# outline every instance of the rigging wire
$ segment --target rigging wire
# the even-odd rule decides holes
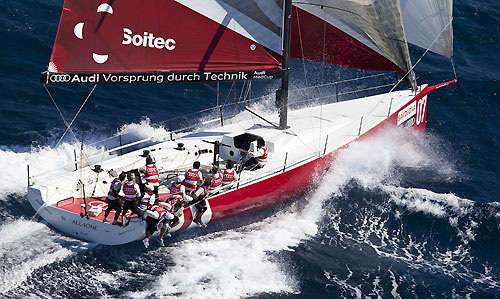
[[[62,113],[62,112],[56,103],[52,95],[48,89],[46,85],[47,84],[43,84],[44,87],[49,96],[49,97],[52,101],[58,112],[60,116],[67,128],[70,128],[70,131],[73,136],[76,140],[78,142],[79,142],[78,138],[76,136],[65,119]],[[57,144],[59,144],[58,142]],[[57,148],[57,145],[56,146]]]
[[[65,131],[57,143],[56,146],[57,147],[60,143],[67,132],[69,130],[70,130],[72,125],[76,119],[86,103],[92,94],[95,89],[97,85],[96,83],[88,95],[85,100],[82,104],[77,112],[71,122],[67,127]]]
[[[237,102],[235,102],[236,106],[240,106],[241,107],[245,110],[249,112],[253,115],[259,118],[269,124],[273,126],[274,128],[279,129],[279,127],[275,124],[270,121],[269,121],[251,110],[245,106]],[[217,92],[217,90],[209,85],[205,83],[204,82],[204,86],[215,92]],[[228,100],[229,98],[229,97],[222,93],[220,93],[222,96],[227,98]]]
[[[314,88],[323,87],[329,86],[337,84],[344,83],[366,79],[376,77],[384,76],[388,76],[388,74],[386,73],[381,73],[377,74],[369,75],[366,76],[349,79],[331,82],[327,83],[304,87],[291,89],[290,92],[294,92],[299,91],[306,89],[310,89]]]
[[[434,40],[429,46],[426,50],[416,62],[409,70],[405,75],[401,77],[401,78],[388,93],[391,93],[413,70],[420,62],[424,57],[430,50],[434,44],[442,34],[451,24],[453,19],[450,19],[449,23],[447,24],[437,36]]]
[[[454,75],[454,78],[457,80],[458,79],[457,76],[454,63],[453,56],[450,58],[453,71]]]

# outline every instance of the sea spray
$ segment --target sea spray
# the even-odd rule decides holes
[[[32,274],[45,266],[64,259],[75,252],[86,250],[96,245],[61,236],[58,233],[54,232],[43,223],[36,222],[24,219],[20,219],[9,223],[0,225],[0,234],[2,237],[0,241],[0,256],[2,256],[2,262],[0,265],[0,294],[5,294],[14,289],[27,282]]]
[[[18,194],[25,194],[28,180],[27,165],[30,167],[30,176],[38,176],[54,170],[54,175],[75,170],[75,163],[79,168],[80,162],[80,154],[81,144],[73,142],[73,143],[64,142],[55,148],[45,145],[39,145],[28,148],[14,148],[4,147],[0,148],[0,166],[3,170],[0,175],[0,200],[4,200],[7,194],[17,193]],[[145,118],[138,123],[133,123],[124,125],[118,130],[119,134],[123,134],[122,143],[125,144],[151,137],[161,138],[167,134],[165,130],[150,123],[149,119]],[[118,138],[108,140],[101,142],[97,141],[108,138],[103,136],[95,136],[85,142],[84,147],[84,156],[87,157],[95,156],[90,161],[85,158],[84,163],[98,164],[105,158],[110,158],[109,154],[104,155],[102,152],[107,149],[119,146],[120,142]]]
[[[281,293],[296,292],[301,285],[293,274],[292,266],[288,266],[286,261],[276,257],[273,253],[291,250],[315,236],[325,214],[324,203],[330,199],[333,194],[341,194],[345,185],[353,179],[359,181],[368,188],[377,187],[391,175],[394,165],[402,159],[397,137],[405,134],[397,129],[385,136],[353,144],[348,148],[341,151],[331,170],[324,175],[316,189],[282,211],[259,222],[227,231],[214,233],[173,244],[167,251],[175,263],[158,280],[156,285],[147,290],[128,294],[134,297],[150,296],[191,298],[201,296],[228,298],[251,296],[261,293]],[[381,151],[369,158],[374,149],[378,150],[381,146]],[[413,158],[416,164],[425,157]],[[394,141],[388,144],[387,139]]]

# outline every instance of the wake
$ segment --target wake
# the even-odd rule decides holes
[[[3,200],[9,194],[17,194],[22,195],[26,194],[27,180],[28,175],[27,170],[27,164],[30,168],[30,176],[43,174],[49,171],[56,170],[58,174],[75,170],[75,162],[79,165],[80,144],[75,142],[64,142],[55,148],[48,146],[49,145],[24,148],[0,148],[0,166],[3,170],[0,174],[0,180],[2,183],[0,186],[0,200]],[[162,127],[157,127],[150,123],[149,119],[146,118],[138,123],[133,123],[124,125],[118,129],[118,133],[123,135],[122,142],[125,144],[151,137],[160,137],[168,135],[166,130]],[[115,140],[84,146],[84,156],[97,156],[91,162],[98,164],[105,158],[110,158],[110,156],[101,154],[105,149],[119,146],[119,140],[115,138]],[[105,136],[95,136],[90,139],[86,140],[85,144],[91,144],[101,140],[105,140]],[[77,154],[77,161],[75,161],[75,150]]]

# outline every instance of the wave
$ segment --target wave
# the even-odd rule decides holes
[[[377,188],[389,181],[396,182],[393,169],[395,165],[404,165],[408,167],[432,166],[428,153],[423,152],[420,147],[414,147],[410,144],[400,145],[401,137],[408,133],[395,130],[387,134],[366,141],[355,143],[340,152],[330,171],[324,175],[318,187],[308,195],[306,200],[300,200],[282,211],[262,221],[236,229],[214,233],[176,243],[164,250],[159,248],[157,255],[167,252],[172,259],[173,265],[159,277],[152,287],[144,291],[127,293],[132,297],[146,297],[150,296],[192,298],[203,296],[223,298],[231,298],[253,296],[262,293],[296,293],[300,291],[300,281],[294,274],[294,265],[290,265],[288,260],[279,253],[283,252],[294,251],[297,247],[315,237],[327,225],[329,229],[341,225],[322,221],[333,216],[330,210],[325,206],[333,197],[342,195],[345,187],[353,180],[357,181],[365,188]],[[440,169],[448,178],[454,174],[452,164],[446,170]],[[426,137],[417,134],[411,137],[418,139],[416,143],[424,141]]]
[[[406,186],[408,181],[429,180],[448,182],[460,179],[460,173],[456,171],[450,157],[442,156],[438,140],[428,134],[412,135],[403,145],[399,144],[401,135],[410,133],[395,130],[366,141],[352,144],[347,150],[341,151],[332,171],[321,184],[339,186],[325,204],[326,215],[319,234],[339,255],[338,259],[342,261],[342,256],[350,256],[347,252],[359,254],[356,267],[367,264],[369,273],[353,273],[348,264],[336,273],[325,269],[324,277],[351,297],[362,293],[377,294],[381,291],[380,280],[382,276],[391,281],[392,288],[385,289],[396,297],[412,296],[411,290],[404,289],[420,283],[430,290],[430,295],[441,286],[435,286],[434,278],[452,282],[454,290],[492,292],[500,290],[499,278],[500,273],[496,267],[500,262],[497,258],[485,253],[495,251],[499,244],[497,236],[500,232],[499,203],[480,204],[451,193],[439,193],[431,190]],[[372,264],[374,260],[379,262],[375,268]],[[415,275],[421,272],[426,275]]]
[[[24,219],[19,219],[14,221],[0,226],[0,235],[2,235],[0,242],[0,256],[2,256],[2,262],[0,265],[0,294],[6,294],[27,282],[32,274],[42,268],[53,263],[60,261],[77,252],[93,247],[94,245],[62,236],[50,230],[45,224]]]

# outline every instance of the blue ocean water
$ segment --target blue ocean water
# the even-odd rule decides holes
[[[356,144],[345,150],[317,188],[298,200],[261,212],[211,226],[204,232],[190,232],[174,238],[169,246],[161,249],[156,243],[147,251],[139,242],[113,247],[86,243],[57,232],[37,217],[26,199],[26,164],[54,167],[71,159],[76,142],[69,134],[59,146],[55,146],[65,128],[56,109],[39,81],[40,72],[46,68],[57,29],[62,0],[0,2],[0,67],[0,164],[2,168],[0,190],[0,296],[5,297],[137,297],[308,298],[364,297],[397,298],[459,297],[486,298],[500,297],[500,152],[499,98],[500,62],[500,7],[496,1],[454,1],[454,60],[459,82],[429,95],[427,131],[402,148],[394,140],[395,132]],[[164,120],[214,106],[216,96],[201,84],[152,86],[98,86],[73,126],[77,138],[89,144],[122,130],[138,138],[165,129]],[[71,120],[93,86],[48,86],[66,120]],[[415,69],[424,82],[434,84],[453,79],[450,61],[430,53]],[[308,79],[332,81],[352,71],[308,63],[309,74],[329,74]],[[293,61],[292,66],[292,87],[304,85],[304,64]],[[254,84],[255,95],[272,93],[276,82]],[[415,58],[423,52],[419,49],[412,49]],[[230,84],[221,87],[228,93]]]

